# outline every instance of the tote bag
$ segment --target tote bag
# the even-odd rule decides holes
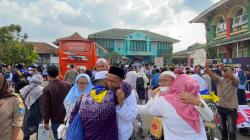
[[[84,140],[84,135],[83,126],[81,118],[79,111],[78,113],[73,120],[69,125],[68,130],[67,128],[66,140]]]

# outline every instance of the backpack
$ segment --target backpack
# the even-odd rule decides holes
[[[145,94],[144,81],[143,77],[137,77],[136,82],[136,90],[138,94],[140,100],[141,98],[142,100],[145,99]]]

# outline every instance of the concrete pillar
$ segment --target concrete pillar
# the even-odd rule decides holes
[[[227,59],[231,58],[232,54],[231,56],[232,52],[232,49],[230,47],[226,47],[226,59]]]

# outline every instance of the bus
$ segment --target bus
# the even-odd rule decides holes
[[[88,69],[93,69],[97,59],[96,50],[96,46],[95,42],[82,38],[80,35],[75,33],[71,36],[70,37],[57,40],[58,41],[59,49],[59,56],[60,74],[61,78],[64,77],[65,72],[73,65],[75,67],[73,68],[77,70],[80,68],[78,67],[84,66]]]

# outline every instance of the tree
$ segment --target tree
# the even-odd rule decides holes
[[[216,59],[217,57],[217,51],[216,47],[210,46],[211,45],[206,45],[205,48],[207,54],[207,58],[210,59]]]
[[[25,33],[20,32],[22,31],[22,30],[21,26],[11,24],[13,25],[1,27],[0,30],[0,59],[3,63],[10,64],[16,64],[21,63],[28,64],[28,65],[33,63],[38,59],[38,55],[35,53],[33,45],[29,43],[27,43],[23,42],[27,39],[28,35]]]
[[[111,65],[118,64],[122,58],[122,56],[118,54],[118,53],[113,51],[113,52],[110,53],[105,56],[106,59],[110,61]]]

